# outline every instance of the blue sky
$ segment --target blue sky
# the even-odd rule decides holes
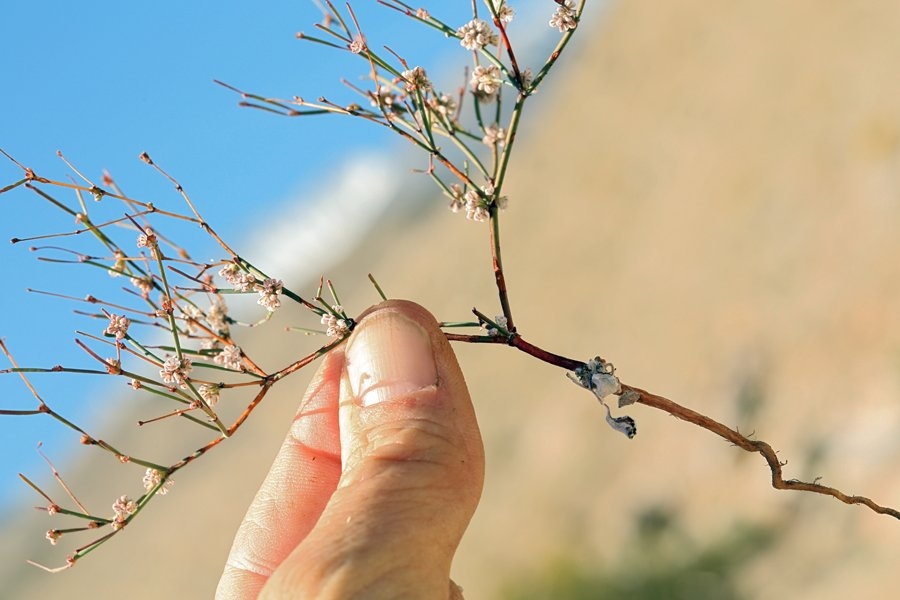
[[[180,180],[202,212],[224,238],[239,245],[257,227],[288,204],[295,204],[321,186],[321,175],[337,168],[351,152],[397,147],[381,130],[342,118],[287,119],[237,107],[238,96],[212,83],[216,78],[253,92],[280,97],[326,95],[339,101],[352,99],[338,79],[365,74],[364,65],[354,57],[294,39],[297,31],[310,31],[321,15],[314,2],[183,2],[127,3],[104,0],[87,3],[35,0],[6,3],[0,11],[0,147],[39,174],[61,180],[72,174],[54,154],[60,149],[87,177],[98,180],[107,168],[128,194],[160,203],[178,203],[173,190],[136,157],[144,151]],[[72,314],[71,302],[25,293],[26,286],[80,296],[95,291],[90,284],[99,276],[76,267],[38,263],[25,244],[10,245],[7,239],[74,228],[31,192],[0,195],[0,275],[6,283],[0,299],[0,333],[22,365],[84,364],[87,359],[73,344],[74,332],[86,322]],[[45,417],[12,418],[0,418],[0,505],[16,494],[31,500],[31,493],[16,478],[17,471],[47,476],[35,450],[38,441],[58,463],[78,449],[75,435]],[[371,44],[388,41],[395,50],[427,66],[458,48],[370,0],[354,3]],[[108,381],[46,374],[32,379],[48,402],[75,418],[92,410],[108,409],[114,389]],[[0,376],[0,408],[31,408],[35,403],[16,376]],[[449,22],[465,22],[469,2],[439,3]],[[0,187],[19,179],[22,173],[4,158],[0,162]]]
[[[339,103],[359,100],[339,80],[360,81],[369,68],[357,57],[296,39],[297,31],[313,32],[322,15],[315,0],[277,1],[264,3],[195,1],[140,4],[100,0],[89,3],[35,0],[7,4],[0,8],[0,147],[43,176],[62,181],[75,175],[54,154],[59,150],[94,182],[106,168],[128,195],[162,206],[185,210],[173,187],[137,158],[144,150],[181,182],[203,215],[227,241],[244,253],[266,250],[260,226],[297,213],[299,206],[315,200],[347,171],[347,163],[367,154],[391,159],[398,174],[409,172],[407,144],[390,138],[383,129],[338,116],[291,119],[238,107],[239,96],[213,83],[216,78],[250,92],[281,98],[326,96]],[[97,328],[97,323],[72,314],[91,307],[24,291],[28,287],[82,297],[122,284],[91,268],[37,262],[27,243],[12,245],[6,240],[74,229],[74,223],[32,193],[18,190],[0,196],[0,275],[6,284],[0,298],[0,333],[21,365],[47,367],[57,364],[96,367],[74,343],[77,329]],[[35,449],[39,441],[58,464],[83,455],[74,433],[46,417],[0,417],[0,508],[13,497],[34,498],[16,475],[20,470],[46,481],[49,475]],[[448,59],[467,60],[459,45],[370,0],[352,3],[371,47],[385,44],[447,85],[455,85],[463,64],[447,68]],[[79,424],[95,422],[98,412],[112,410],[120,380],[54,374],[31,377],[46,401]],[[559,36],[545,24],[555,5],[549,1],[519,10],[510,31],[521,64],[537,68]],[[0,375],[0,409],[31,409],[36,403],[16,375]],[[471,19],[469,0],[427,3],[434,14],[452,25]],[[0,188],[21,178],[21,169],[0,157]],[[378,186],[367,186],[371,206]],[[70,202],[75,196],[61,191],[59,197]],[[347,210],[333,197],[334,210]]]

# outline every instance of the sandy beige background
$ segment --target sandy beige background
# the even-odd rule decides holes
[[[890,0],[837,3],[740,0],[726,2],[616,2],[598,30],[585,31],[520,135],[521,147],[511,167],[503,235],[513,310],[524,337],[563,354],[586,358],[599,353],[615,363],[624,381],[656,391],[771,442],[788,463],[788,476],[811,477],[894,506],[900,505],[900,259],[900,3]],[[658,506],[676,512],[687,552],[749,523],[782,531],[777,545],[746,563],[737,578],[745,598],[891,598],[900,584],[900,523],[860,508],[770,489],[765,464],[704,432],[641,406],[629,411],[638,420],[639,435],[630,442],[604,425],[601,408],[557,371],[506,348],[459,346],[458,351],[481,420],[489,457],[484,499],[459,553],[454,574],[472,599],[501,598],[510,583],[561,561],[589,571],[613,570],[631,553],[636,515]],[[75,569],[52,578],[22,565],[22,556],[45,558],[49,546],[38,537],[49,525],[29,518],[6,525],[0,570],[3,598],[210,598],[239,519],[283,437],[308,374],[302,374],[292,389],[272,398],[236,438],[179,479],[172,495],[150,506],[151,514]],[[465,318],[473,303],[490,315],[497,312],[484,227],[437,209],[416,223],[387,221],[350,263],[332,274],[353,310],[375,300],[364,274],[375,271],[389,295],[421,301],[442,319]],[[268,352],[299,356],[312,342],[283,335],[265,342]],[[98,502],[110,496],[98,481]],[[753,408],[754,389],[765,399]]]

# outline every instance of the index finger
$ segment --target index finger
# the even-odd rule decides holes
[[[271,574],[291,551],[304,539],[315,524],[337,485],[341,471],[338,406],[341,373],[345,361],[342,347],[328,353],[313,378],[287,436],[269,472],[251,504],[237,533],[216,592],[216,599],[255,598]]]

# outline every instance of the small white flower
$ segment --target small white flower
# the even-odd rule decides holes
[[[227,319],[228,309],[226,304],[221,298],[217,297],[210,306],[207,312],[206,318],[209,325],[220,334],[228,331]]]
[[[566,31],[573,30],[577,27],[577,22],[575,15],[574,0],[566,0],[558,5],[554,14],[549,21],[549,25],[558,29],[560,33],[565,33]]]
[[[186,381],[192,369],[191,359],[185,357],[179,358],[175,356],[167,358],[159,372],[159,374],[165,384],[175,384],[181,387],[186,387]]]
[[[219,275],[223,277],[229,284],[233,286],[236,291],[243,292],[253,291],[255,285],[257,281],[255,276],[242,270],[238,264],[233,262],[229,262],[219,271]]]
[[[59,530],[55,530],[51,529],[46,532],[45,537],[50,543],[52,545],[57,545],[58,541],[62,534]]]
[[[442,94],[438,97],[430,98],[428,102],[433,110],[442,116],[453,121],[458,107],[456,100],[447,94]]]
[[[420,19],[428,19],[430,16],[427,10],[423,8],[419,8],[416,12],[416,16]]]
[[[109,314],[109,323],[104,332],[105,335],[115,336],[116,340],[122,340],[126,335],[131,321],[124,315]]]
[[[198,392],[209,407],[213,407],[218,403],[220,396],[220,386],[208,384],[203,384],[198,388]]]
[[[204,319],[203,311],[195,305],[191,304],[187,304],[181,308],[184,314],[185,322],[187,329],[190,334],[196,334],[199,330],[197,323]]]
[[[495,0],[494,5],[496,9],[497,15],[500,20],[506,23],[508,23],[512,21],[514,17],[514,13],[513,9],[509,7],[507,3],[503,0]]]
[[[374,107],[380,108],[387,113],[400,113],[406,110],[395,92],[389,87],[383,85],[378,88],[377,94],[373,93],[370,96],[370,105]]]
[[[257,280],[255,276],[249,273],[241,272],[235,279],[233,283],[235,290],[241,292],[249,292],[254,290],[257,283]]]
[[[522,87],[526,90],[530,87],[533,82],[534,78],[534,74],[532,68],[525,68],[521,73]]]
[[[425,69],[419,66],[417,66],[412,69],[403,71],[401,74],[407,92],[413,93],[417,90],[424,94],[432,90],[432,85],[427,76]]]
[[[118,375],[122,373],[121,366],[121,361],[116,358],[106,358],[105,362],[107,373],[114,375]]]
[[[242,370],[242,351],[238,346],[232,345],[228,345],[223,348],[221,352],[214,357],[214,362],[228,369],[235,370]]]
[[[144,230],[137,238],[137,247],[140,248],[149,247],[151,248],[155,246],[157,242],[157,238],[152,229],[148,225]]]
[[[497,45],[497,36],[488,23],[480,19],[474,19],[457,29],[457,35],[460,36],[460,44],[468,50],[479,50],[489,45]]]
[[[265,307],[269,312],[273,312],[280,307],[281,303],[278,296],[282,293],[284,283],[280,280],[272,278],[267,278],[260,284],[256,284],[254,288],[258,293],[260,297],[256,302]]]
[[[148,298],[153,289],[152,279],[148,276],[144,277],[132,277],[129,282],[141,292],[142,297]]]
[[[492,146],[498,146],[502,147],[504,145],[506,137],[506,130],[502,128],[496,123],[493,123],[485,129],[485,134],[482,140],[485,145]]]
[[[465,206],[467,219],[479,222],[485,222],[489,220],[490,214],[487,203],[484,200],[475,190],[468,190],[464,196],[466,202]]]
[[[228,262],[226,265],[221,268],[218,274],[222,277],[229,283],[233,283],[237,276],[241,271],[240,267],[236,263],[232,262]]]
[[[357,34],[353,40],[349,45],[350,51],[355,54],[359,54],[367,48],[366,43],[364,39],[361,34]]]
[[[451,199],[448,205],[449,209],[454,213],[458,212],[466,206],[466,201],[464,200],[463,189],[459,184],[450,184],[450,197]]]
[[[484,102],[492,102],[499,92],[502,82],[500,68],[492,64],[487,66],[479,65],[474,68],[471,77],[471,87],[478,99]]]

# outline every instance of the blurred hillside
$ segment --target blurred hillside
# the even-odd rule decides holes
[[[583,32],[519,136],[502,227],[505,265],[518,327],[527,339],[565,355],[612,359],[624,381],[660,393],[771,443],[787,462],[787,477],[812,478],[893,506],[900,505],[900,157],[900,3],[884,0],[836,3],[739,0],[723,3],[678,0],[664,3],[618,2],[596,30]],[[619,585],[626,598],[651,578],[697,592],[693,597],[776,598],[892,598],[900,583],[900,522],[827,499],[772,490],[763,460],[730,447],[712,435],[641,406],[631,408],[640,432],[631,442],[605,426],[602,409],[558,371],[504,347],[457,347],[480,418],[489,456],[484,498],[458,555],[454,576],[470,598],[605,597],[597,587]],[[68,572],[51,577],[22,565],[21,558],[44,556],[49,549],[38,533],[49,526],[28,516],[6,527],[1,576],[10,598],[210,598],[237,525],[280,443],[309,374],[301,374],[291,390],[272,396],[236,438],[197,464],[132,529]],[[445,320],[465,319],[473,303],[489,315],[497,312],[485,227],[436,209],[415,221],[386,219],[351,261],[328,275],[339,284],[346,307],[359,311],[376,299],[364,275],[374,272],[389,295],[417,300]],[[278,333],[253,343],[263,355],[300,356],[312,342]],[[109,462],[98,462],[91,472],[100,477]],[[98,480],[97,497],[113,497]]]

